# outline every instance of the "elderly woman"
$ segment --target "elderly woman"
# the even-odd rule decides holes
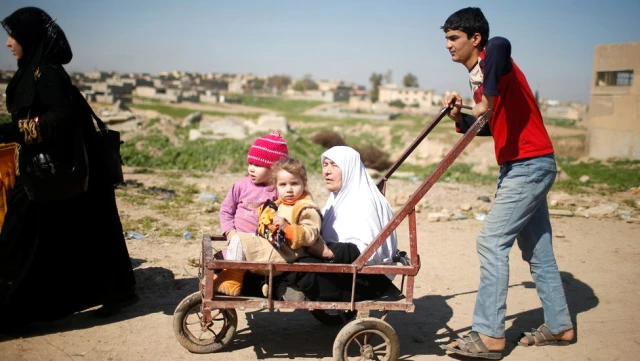
[[[323,173],[327,189],[332,193],[322,211],[323,215],[321,234],[326,243],[325,249],[313,253],[321,253],[322,260],[308,257],[300,260],[300,262],[318,263],[316,262],[352,263],[369,245],[393,217],[393,212],[389,203],[381,193],[368,173],[357,151],[347,146],[336,146],[323,153],[321,157]],[[286,291],[282,285],[279,290],[285,298],[298,298],[293,290],[301,290],[308,299],[328,301],[350,301],[352,276],[347,275],[320,273],[293,273],[286,278]],[[376,298],[384,293],[391,284],[390,279],[383,275],[360,275],[357,280],[356,289],[356,300]],[[393,232],[389,238],[379,247],[367,262],[368,266],[391,261],[397,250],[397,233]]]
[[[335,146],[322,154],[322,164],[323,174],[327,188],[331,193],[327,202],[323,209],[323,218],[321,234],[328,246],[323,252],[323,257],[338,263],[351,263],[360,255],[393,217],[393,212],[389,203],[380,192],[361,161],[359,153],[350,147],[344,146]],[[376,251],[366,263],[370,265],[390,261],[397,251],[397,242],[396,233],[394,232]]]
[[[18,143],[18,171],[34,166],[38,154],[45,154],[63,161],[68,158],[83,158],[91,170],[83,188],[67,194],[61,189],[56,200],[41,200],[25,189],[27,172],[18,172],[14,188],[8,196],[7,210],[0,236],[0,329],[5,330],[34,321],[57,319],[87,308],[103,305],[100,315],[109,315],[120,306],[135,301],[135,280],[118,213],[113,186],[103,181],[101,164],[95,161],[96,150],[91,142],[85,141],[81,152],[77,153],[76,140],[88,138],[95,129],[87,109],[78,104],[70,78],[62,65],[71,62],[72,56],[71,49],[63,31],[49,15],[37,7],[20,8],[1,22],[9,36],[6,45],[18,61],[18,69],[6,88],[6,104],[12,118],[11,122],[0,125],[0,143]],[[56,164],[50,159],[37,165]]]

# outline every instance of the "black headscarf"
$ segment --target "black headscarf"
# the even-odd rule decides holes
[[[9,83],[6,90],[6,103],[8,111],[13,112],[25,107],[31,106],[34,100],[35,88],[35,81],[34,74],[37,68],[44,65],[60,65],[69,63],[73,57],[71,48],[63,31],[57,23],[44,11],[35,7],[25,7],[19,9],[4,19],[1,23],[9,35],[15,39],[22,46],[23,53],[18,62],[18,70]]]

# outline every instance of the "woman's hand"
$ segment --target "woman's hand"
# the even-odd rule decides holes
[[[272,224],[279,228],[278,229],[282,230],[289,224],[286,219],[276,215],[277,216],[274,216],[272,220]]]
[[[335,259],[335,254],[325,245],[323,248],[321,256],[321,258],[331,260]]]

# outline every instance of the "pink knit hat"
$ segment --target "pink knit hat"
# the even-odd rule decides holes
[[[277,161],[283,158],[288,158],[288,148],[286,142],[278,131],[273,131],[271,134],[259,137],[254,142],[248,152],[248,162],[258,166],[269,168]]]

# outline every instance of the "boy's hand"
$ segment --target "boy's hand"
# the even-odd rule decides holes
[[[443,99],[443,105],[449,108],[450,112],[448,114],[449,118],[453,120],[457,123],[460,123],[462,120],[462,115],[459,107],[452,106],[456,104],[462,105],[462,98],[458,94],[454,93],[444,98]]]
[[[284,229],[288,223],[285,219],[279,216],[274,216],[274,217],[272,220],[272,224],[278,227],[278,229],[283,230],[285,230]]]
[[[477,119],[478,118],[487,112],[492,106],[494,97],[492,96],[483,95],[482,97],[482,101],[474,106],[472,112],[473,112],[473,116]]]

